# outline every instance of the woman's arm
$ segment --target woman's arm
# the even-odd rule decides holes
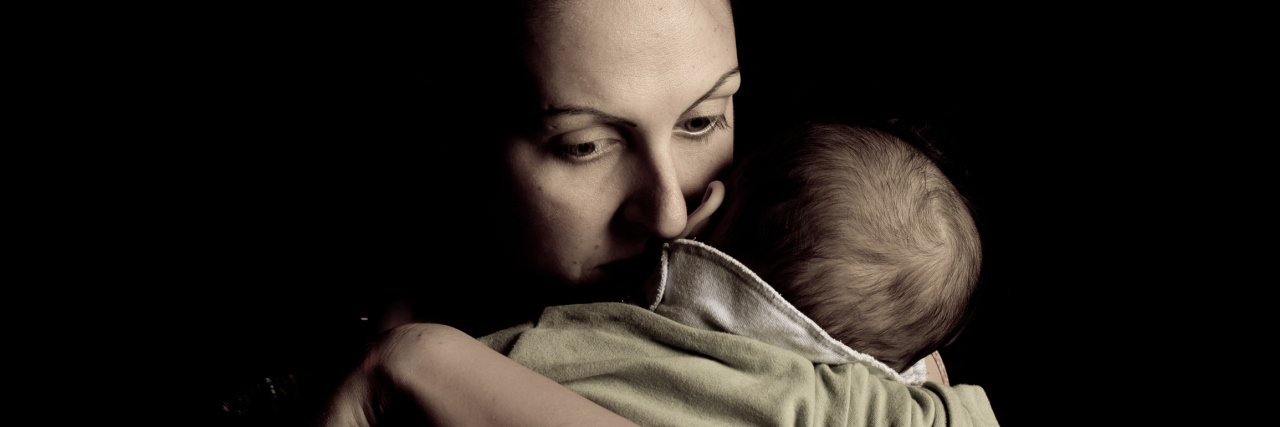
[[[636,425],[494,351],[461,331],[440,324],[409,324],[394,329],[369,354],[364,364],[343,383],[321,422],[325,427],[374,426],[396,393],[404,393],[431,420],[441,426],[467,425],[488,426],[526,425],[587,426],[632,426]]]

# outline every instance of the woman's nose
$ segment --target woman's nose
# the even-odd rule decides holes
[[[685,228],[688,215],[675,164],[669,144],[651,144],[639,153],[637,164],[631,177],[631,193],[624,214],[627,221],[643,228],[649,233],[662,239],[672,239],[678,237]]]

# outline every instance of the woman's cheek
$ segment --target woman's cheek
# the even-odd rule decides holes
[[[557,275],[563,275],[559,250],[564,247],[563,218],[565,203],[559,201],[561,190],[553,156],[540,150],[536,144],[526,141],[521,141],[510,145],[508,153],[508,164],[512,172],[512,185],[516,193],[515,197],[521,202],[519,211],[511,213],[519,217],[522,228],[519,234],[523,240],[521,246],[527,249],[526,255],[538,270]]]
[[[700,200],[708,184],[729,167],[733,161],[734,129],[736,124],[732,97],[729,97],[725,107],[724,115],[728,123],[727,127],[716,132],[713,136],[702,142],[689,141],[677,145],[679,152],[676,157],[679,169],[681,190],[686,199],[695,201]],[[693,210],[696,206],[690,204],[689,209]]]
[[[708,184],[715,179],[723,171],[731,165],[733,157],[733,133],[731,128],[720,132],[702,145],[692,144],[684,144],[676,158],[679,163],[681,190],[686,198],[696,197],[700,199]]]
[[[602,261],[609,248],[609,224],[620,203],[618,187],[621,181],[607,163],[587,166],[556,164],[544,170],[539,179],[539,208],[546,231],[541,237],[544,241],[543,245],[548,254],[554,254],[554,262],[563,271],[573,272],[569,276],[581,275],[581,270],[594,268],[595,264]]]

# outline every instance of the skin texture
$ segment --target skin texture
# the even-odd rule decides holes
[[[573,286],[612,280],[643,279],[641,260],[655,259],[659,242],[676,237],[686,228],[689,202],[698,203],[708,184],[732,162],[733,96],[740,84],[731,12],[722,1],[606,2],[575,2],[556,13],[529,23],[533,36],[526,60],[540,88],[543,119],[534,131],[507,142],[507,159],[524,224],[522,240],[533,269],[556,281]]]

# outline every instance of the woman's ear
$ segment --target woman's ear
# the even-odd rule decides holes
[[[696,236],[704,229],[713,213],[719,208],[723,200],[725,192],[723,183],[717,180],[710,183],[705,192],[702,202],[699,206],[688,218],[686,228],[677,238],[686,238],[690,236]]]

